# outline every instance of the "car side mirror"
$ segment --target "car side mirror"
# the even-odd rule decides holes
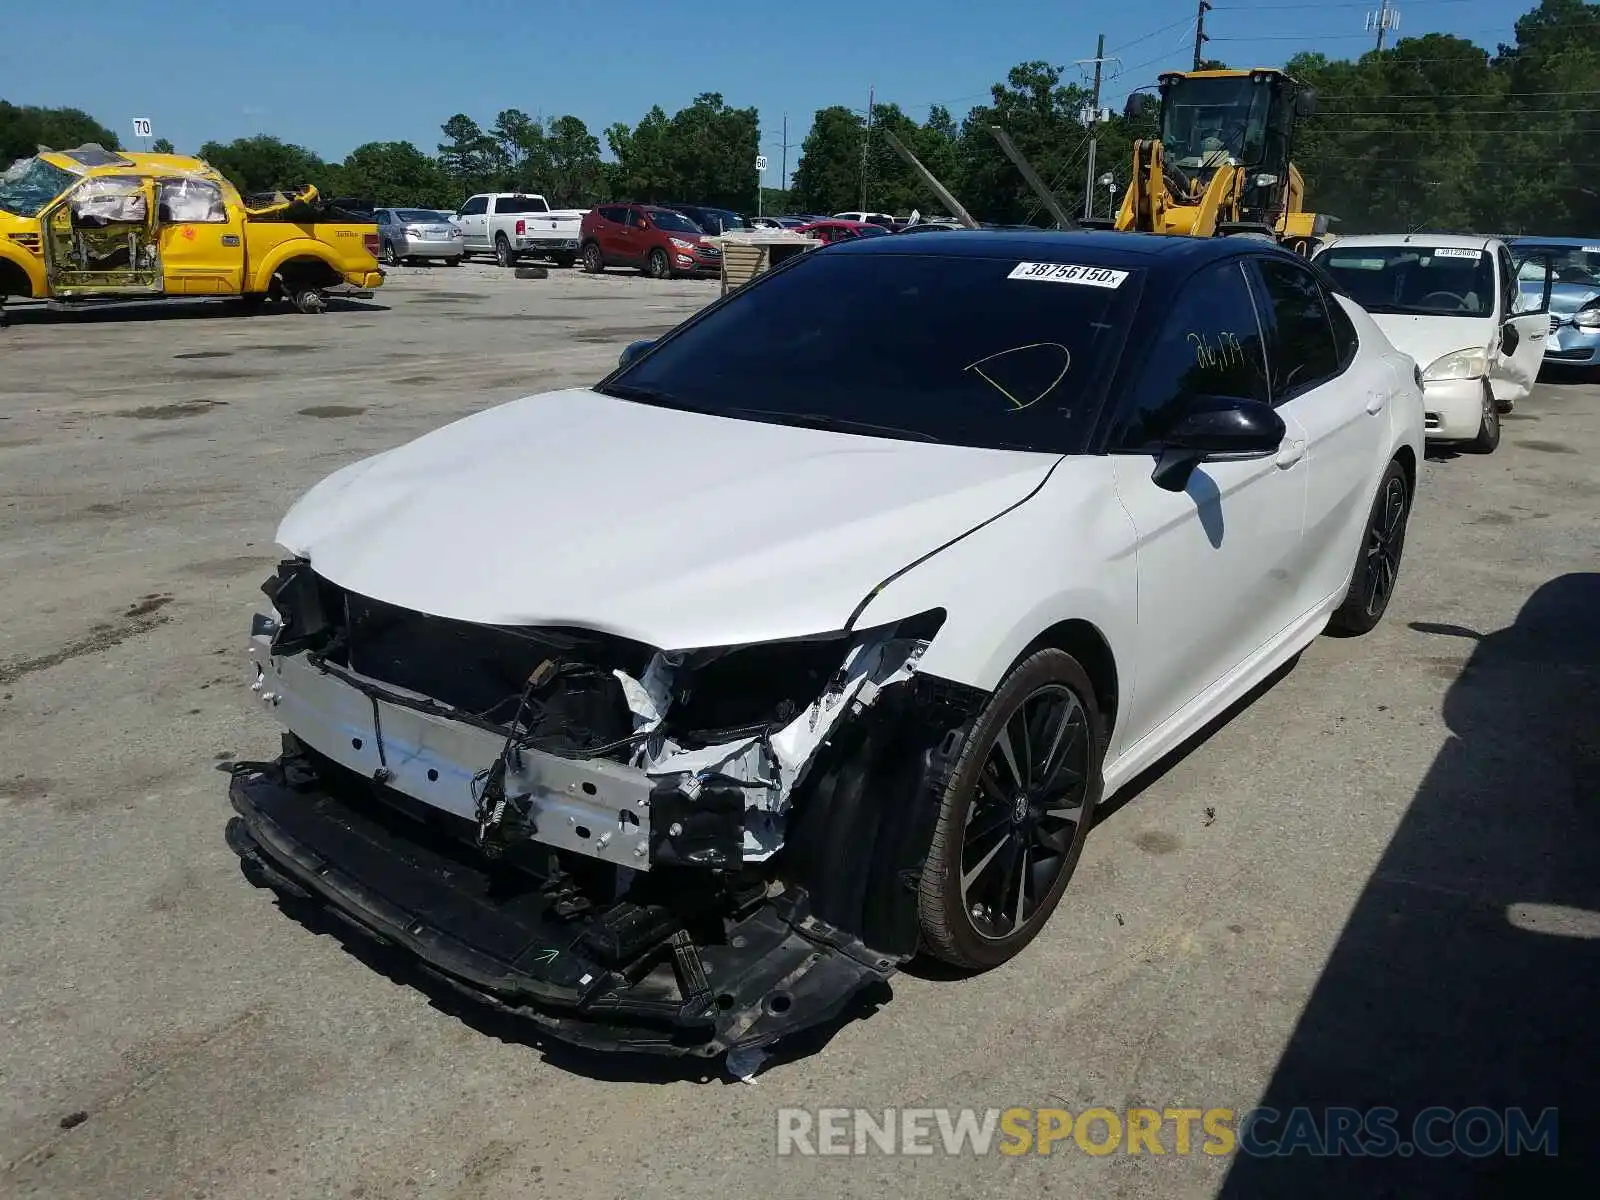
[[[1247,457],[1269,454],[1279,448],[1287,431],[1284,422],[1271,406],[1257,400],[1223,397],[1196,397],[1190,403],[1187,410],[1160,440],[1162,449],[1151,480],[1162,489],[1177,492],[1185,490],[1195,467],[1212,456]]]
[[[654,346],[655,340],[645,339],[632,342],[623,350],[619,357],[619,368],[625,368]]]
[[[1296,93],[1294,104],[1295,116],[1302,118],[1308,118],[1316,114],[1317,108],[1316,91],[1310,87],[1302,89]]]
[[[1520,343],[1520,334],[1515,324],[1511,321],[1506,321],[1502,327],[1502,353],[1507,355],[1515,353]]]

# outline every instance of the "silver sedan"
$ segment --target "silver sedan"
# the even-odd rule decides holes
[[[375,212],[380,238],[380,256],[385,264],[392,266],[414,259],[442,259],[449,265],[458,265],[463,255],[463,232],[448,215],[434,210],[403,208],[383,208]]]

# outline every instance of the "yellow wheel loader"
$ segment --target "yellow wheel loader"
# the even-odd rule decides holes
[[[1304,180],[1291,161],[1295,122],[1315,112],[1315,92],[1279,70],[1260,68],[1249,70],[1208,70],[1164,73],[1159,79],[1159,138],[1134,142],[1131,181],[1113,225],[1118,230],[1194,236],[1245,235],[1273,239],[1309,257],[1327,232],[1330,217],[1304,211]],[[1145,115],[1156,99],[1144,91],[1129,96],[1124,114],[1132,119]]]

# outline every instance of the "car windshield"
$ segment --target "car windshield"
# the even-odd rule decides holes
[[[1076,453],[1087,443],[1104,379],[1112,368],[1141,282],[1142,272],[930,254],[818,253],[803,258],[686,326],[598,388],[605,394],[668,407],[745,419],[968,446]]]
[[[32,217],[63,192],[78,177],[40,158],[19,159],[0,175],[0,209],[24,217]]]
[[[669,232],[682,232],[699,236],[705,231],[683,214],[671,210],[653,209],[648,211],[651,220],[657,228]]]
[[[435,223],[441,220],[440,214],[432,210],[410,209],[398,209],[392,211],[396,219],[405,223],[419,222],[430,223]]]
[[[1353,300],[1372,313],[1442,316],[1487,317],[1494,314],[1496,299],[1493,261],[1489,254],[1479,249],[1448,247],[1434,248],[1421,244],[1334,246],[1315,258],[1317,263],[1343,284]]]
[[[1269,84],[1253,82],[1248,76],[1182,79],[1171,86],[1166,94],[1162,111],[1162,137],[1164,156],[1169,162],[1187,170],[1201,170],[1227,164],[1253,165],[1261,160],[1271,96]]]
[[[1520,263],[1519,276],[1520,281],[1543,283],[1545,274],[1542,257],[1550,257],[1554,268],[1554,282],[1600,288],[1600,243],[1581,246],[1542,246],[1535,244],[1523,243],[1516,246],[1513,252]],[[1542,260],[1521,263],[1530,254],[1539,254]]]

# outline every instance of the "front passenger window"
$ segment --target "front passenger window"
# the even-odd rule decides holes
[[[1259,275],[1266,292],[1262,312],[1267,331],[1272,404],[1279,405],[1341,373],[1343,366],[1320,283],[1310,271],[1293,262],[1264,258],[1257,260]]]
[[[1115,450],[1129,452],[1153,451],[1196,398],[1205,397],[1267,401],[1269,396],[1259,324],[1240,260],[1208,266],[1186,284],[1154,342],[1142,355],[1146,363],[1131,394],[1119,410],[1109,445]]]

